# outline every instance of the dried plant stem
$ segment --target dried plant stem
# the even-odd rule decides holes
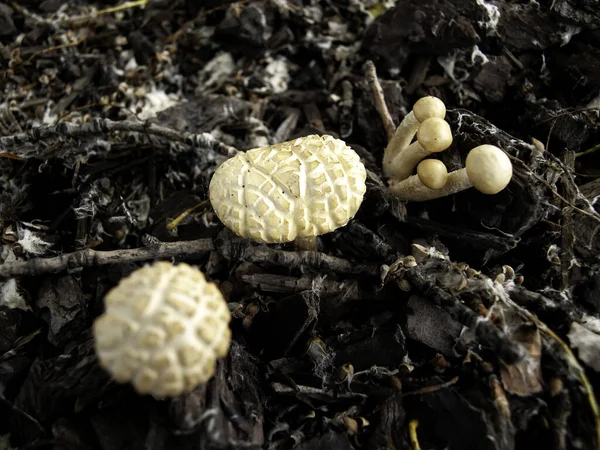
[[[0,151],[7,151],[6,147],[38,142],[58,137],[66,137],[77,138],[95,135],[101,135],[116,131],[143,133],[162,137],[202,148],[208,148],[226,156],[232,156],[238,153],[237,149],[223,143],[208,133],[193,134],[188,132],[182,132],[169,128],[146,122],[124,121],[113,121],[106,119],[96,119],[86,123],[80,124],[65,122],[52,126],[39,127],[26,132],[0,138]]]
[[[372,94],[375,106],[383,122],[388,142],[392,139],[395,131],[395,126],[386,104],[382,88],[377,76],[376,69],[374,63],[370,60],[365,63],[365,75]]]
[[[409,430],[409,436],[411,444],[413,450],[420,450],[420,446],[417,433],[417,428],[420,422],[416,419],[414,419],[409,422],[408,426]]]
[[[26,261],[19,261],[0,264],[0,279],[28,275],[37,275],[45,273],[54,273],[70,269],[111,264],[120,264],[159,258],[165,258],[178,256],[182,257],[216,249],[228,258],[233,258],[237,261],[246,261],[288,267],[308,267],[315,270],[354,275],[363,274],[377,277],[380,271],[377,265],[368,263],[358,264],[344,259],[318,252],[292,252],[274,249],[264,246],[247,246],[236,251],[220,240],[215,245],[211,239],[201,239],[192,241],[162,242],[150,236],[145,236],[143,240],[146,244],[143,248],[106,251],[98,251],[87,249],[48,258],[37,258]]]
[[[114,264],[120,264],[162,258],[181,256],[189,256],[214,249],[212,239],[199,239],[192,241],[185,241],[165,243],[161,242],[152,246],[133,249],[106,251],[98,251],[87,249],[48,258],[37,258],[25,261],[8,262],[0,265],[0,279],[21,276],[30,276],[45,273],[55,273],[69,269]]]
[[[240,249],[235,249],[228,245],[226,241],[222,241],[222,243],[217,244],[219,250],[226,258],[257,263],[270,264],[277,267],[281,266],[291,268],[309,267],[314,270],[343,274],[354,275],[363,274],[378,277],[380,272],[378,264],[364,263],[358,263],[319,252],[307,251],[291,251],[279,250],[264,246],[250,246]]]

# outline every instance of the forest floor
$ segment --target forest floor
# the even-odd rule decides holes
[[[492,0],[299,0],[243,1],[142,0],[129,2],[26,0],[0,3],[0,445],[0,449],[374,449],[600,449],[600,373],[600,214],[595,204],[600,195],[600,11],[597,0],[510,1]],[[164,400],[138,395],[129,383],[116,383],[97,361],[91,324],[104,311],[104,295],[137,267],[161,259],[197,265],[221,289],[232,311],[232,344],[211,381],[180,397]],[[358,153],[367,170],[367,192],[358,213],[347,225],[319,238],[317,252],[301,251],[293,243],[265,245],[237,237],[218,220],[208,200],[208,185],[217,167],[238,150],[262,147],[311,134],[328,134],[343,140]],[[463,168],[468,151],[481,144],[497,145],[510,156],[514,171],[510,185],[496,195],[484,195],[473,188],[428,202],[405,202],[390,193],[380,165],[390,132],[427,94],[443,99],[454,140],[450,148],[436,155],[451,171]]]

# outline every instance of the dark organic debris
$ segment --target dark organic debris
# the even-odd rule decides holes
[[[0,2],[0,448],[142,449],[443,449],[600,448],[598,352],[600,337],[600,248],[598,244],[600,183],[600,9],[594,0],[516,1],[495,0],[353,1],[204,1],[60,2]],[[219,361],[214,378],[187,394],[166,401],[137,395],[130,385],[116,383],[97,363],[91,325],[104,308],[104,296],[123,276],[156,259],[196,264],[222,291],[232,314],[232,341],[228,356]],[[239,152],[314,133],[339,136],[358,153],[367,170],[367,192],[358,213],[347,225],[319,238],[314,252],[296,243],[266,246],[237,237],[220,223],[208,199],[208,185],[217,166]],[[418,99],[431,94],[443,100],[454,139],[450,148],[435,155],[451,171],[463,168],[468,151],[481,144],[497,145],[510,156],[514,178],[504,190],[492,197],[470,189],[429,202],[407,203],[391,195],[381,168],[382,153],[392,133]]]

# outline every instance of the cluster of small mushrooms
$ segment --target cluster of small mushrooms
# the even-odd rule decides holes
[[[231,338],[229,324],[231,316],[226,302],[215,283],[207,282],[202,272],[185,264],[159,262],[134,271],[109,292],[105,298],[106,312],[96,320],[93,328],[99,362],[118,382],[131,382],[138,392],[161,398],[180,395],[209,380],[214,375],[217,360],[227,355]],[[343,141],[328,135],[311,135],[286,142],[242,152],[222,164],[213,175],[209,188],[210,202],[221,222],[239,236],[263,243],[282,243],[316,238],[346,225],[359,210],[366,190],[366,170],[357,153]],[[466,159],[465,168],[449,173],[443,162],[430,156],[449,148],[453,140],[449,124],[445,121],[446,107],[440,99],[430,96],[419,99],[398,127],[384,152],[383,173],[388,179],[390,192],[406,201],[424,201],[449,195],[473,187],[486,194],[496,194],[507,186],[512,176],[512,166],[507,154],[493,145],[481,145],[471,150]]]
[[[444,120],[446,109],[444,103],[436,97],[428,96],[418,100],[410,113],[405,116],[385,150],[383,160],[383,173],[389,179],[389,191],[405,201],[426,201],[454,194],[472,187],[485,194],[496,194],[504,189],[511,180],[513,171],[509,157],[498,147],[486,144],[473,148],[466,157],[465,168],[448,173],[446,166],[438,159],[429,158],[432,154],[442,152],[451,146],[453,139],[449,124]],[[417,139],[411,143],[416,133]],[[417,175],[413,175],[416,166]]]

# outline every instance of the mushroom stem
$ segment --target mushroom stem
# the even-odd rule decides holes
[[[422,160],[431,155],[418,141],[411,144],[401,153],[396,155],[389,165],[390,172],[392,173],[391,177],[394,182],[400,182],[409,178],[412,174],[416,165]]]
[[[392,138],[385,149],[382,163],[384,175],[388,178],[393,177],[395,168],[393,162],[402,150],[409,146],[417,131],[420,123],[415,117],[412,109],[404,118],[396,130]]]
[[[418,163],[417,170],[417,174],[390,186],[390,191],[395,195],[405,200],[422,201],[433,196],[432,191],[438,190],[442,188],[446,185],[448,178],[448,174],[446,166],[440,161],[436,159],[427,159]]]
[[[453,194],[471,186],[465,186],[463,178],[456,172],[460,172],[466,169],[461,169],[448,174],[448,178],[444,186],[438,189],[433,189],[426,186],[421,180],[420,175],[413,175],[402,181],[394,184],[389,187],[389,191],[394,195],[405,201],[411,201],[418,202],[425,201]],[[467,184],[469,182],[467,177]]]
[[[429,188],[423,184],[418,175],[413,175],[408,178],[400,182],[392,184],[389,188],[389,191],[394,195],[405,201],[425,201],[433,197],[436,191],[436,190]]]

